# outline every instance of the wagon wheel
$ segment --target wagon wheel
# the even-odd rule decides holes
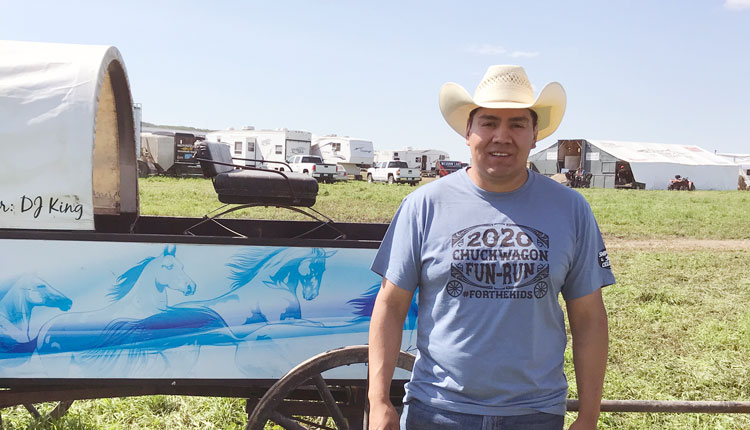
[[[32,416],[33,415],[35,419],[45,421],[49,419],[56,420],[63,417],[75,401],[69,400],[67,401],[60,401],[55,404],[52,402],[37,404],[22,404]]]
[[[282,404],[285,398],[300,386],[314,384],[337,428],[348,430],[349,426],[334,398],[328,385],[321,375],[327,370],[359,363],[368,363],[368,345],[356,345],[333,350],[315,356],[300,364],[291,370],[274,384],[265,394],[258,403],[248,421],[246,430],[262,430],[266,423],[270,420],[288,430],[302,430],[306,429],[300,424],[301,420],[283,414],[277,410]],[[401,350],[396,364],[398,368],[411,371],[416,357]],[[329,428],[318,425],[317,428]]]

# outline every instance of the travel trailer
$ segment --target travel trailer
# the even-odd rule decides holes
[[[144,161],[148,167],[150,161],[156,169],[148,168],[148,172],[141,173],[161,174],[181,176],[200,176],[201,172],[197,162],[193,159],[195,143],[203,138],[190,133],[156,131],[154,132],[140,132],[139,161]]]
[[[440,160],[450,160],[449,153],[443,151],[432,149],[415,149],[407,146],[403,149],[399,150],[390,150],[376,151],[374,161],[402,160],[407,162],[409,168],[413,168],[420,169],[425,174],[434,173],[435,163]]]
[[[343,136],[328,135],[324,136],[313,136],[311,150],[311,154],[320,156],[326,163],[341,165],[345,170],[347,175],[352,175],[356,179],[362,179],[361,169],[369,168],[373,164],[374,158],[373,144],[371,141]]]
[[[285,162],[294,155],[305,155],[310,153],[311,141],[311,132],[288,130],[284,128],[272,130],[256,130],[252,127],[243,127],[240,131],[232,129],[208,133],[206,137],[207,141],[226,143],[232,150],[232,157],[237,158],[278,162]],[[235,160],[235,164],[243,164],[247,166],[255,166],[259,163],[253,161]],[[278,169],[284,169],[283,165],[278,163],[265,163],[269,168]]]
[[[256,148],[256,141],[255,130],[251,128],[244,128],[240,130],[234,130],[232,129],[207,133],[206,139],[211,142],[218,142],[227,144],[230,148],[235,164],[255,167],[259,164],[254,161],[247,161],[239,159],[257,159]]]

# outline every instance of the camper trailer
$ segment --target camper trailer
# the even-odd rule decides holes
[[[344,168],[347,175],[351,175],[356,179],[362,179],[361,169],[365,169],[372,166],[374,159],[373,144],[371,141],[343,136],[329,135],[324,136],[313,136],[311,150],[311,154],[320,156],[326,163],[337,164]]]
[[[311,132],[290,130],[284,128],[272,130],[257,130],[252,127],[245,127],[240,130],[229,130],[212,132],[207,134],[207,140],[228,144],[233,151],[233,157],[238,158],[264,160],[266,167],[279,170],[286,168],[278,162],[287,162],[293,155],[310,155],[311,137]],[[253,166],[257,163],[251,161],[244,161],[236,160],[235,164],[244,163],[249,166]]]
[[[393,160],[399,160],[406,161],[409,168],[419,169],[424,174],[434,174],[435,163],[440,160],[447,160],[450,158],[448,153],[443,151],[432,149],[423,150],[407,147],[400,150],[391,150],[375,151],[374,162]]]
[[[223,143],[229,146],[235,164],[256,167],[258,163],[250,160],[258,159],[256,151],[256,137],[254,129],[246,127],[240,130],[234,130],[232,129],[220,131],[215,131],[207,134],[206,139],[211,142],[216,142]]]
[[[140,159],[147,163],[151,162],[157,170],[149,173],[161,173],[169,175],[186,176],[200,176],[201,172],[197,162],[193,158],[195,151],[195,142],[203,138],[190,133],[158,131],[140,133]]]

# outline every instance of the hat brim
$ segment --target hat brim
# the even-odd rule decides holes
[[[440,90],[439,101],[441,112],[448,124],[462,137],[466,137],[467,123],[470,112],[478,107],[504,109],[511,109],[528,108],[534,110],[538,116],[537,127],[538,131],[537,140],[541,140],[549,136],[557,129],[561,122],[566,108],[566,94],[561,84],[554,82],[549,83],[542,89],[533,103],[499,102],[490,102],[477,104],[466,90],[458,84],[450,82],[443,85]]]

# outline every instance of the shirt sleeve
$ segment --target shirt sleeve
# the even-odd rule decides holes
[[[577,236],[573,259],[562,289],[562,293],[565,300],[570,300],[585,296],[605,286],[616,283],[611,268],[609,258],[596,220],[587,202],[581,198],[576,225]]]
[[[421,217],[414,200],[408,196],[403,201],[391,222],[370,269],[379,275],[384,277],[397,286],[408,291],[414,291],[418,285],[421,271],[421,244],[422,240]]]

